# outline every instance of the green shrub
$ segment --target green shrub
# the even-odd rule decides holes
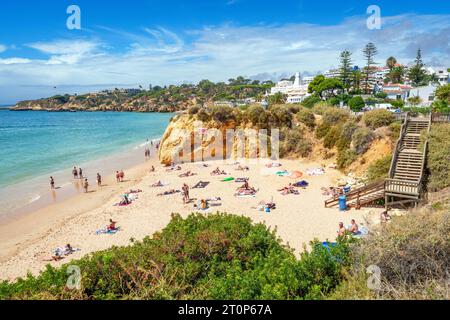
[[[305,108],[301,108],[296,115],[299,122],[303,123],[305,125],[309,128],[314,129],[316,124],[315,122],[315,118],[314,113],[310,110]]]
[[[393,114],[389,111],[381,109],[370,111],[364,115],[363,120],[366,125],[367,126],[373,129],[376,129],[384,126],[388,126],[395,121],[395,118]]]
[[[338,153],[337,162],[338,168],[342,170],[343,169],[347,168],[349,166],[357,159],[358,155],[355,150],[351,149],[347,149]]]
[[[391,139],[392,142],[395,143],[397,142],[400,136],[401,126],[402,128],[402,123],[398,122],[393,122],[393,123],[389,125],[390,132],[389,135]]]
[[[355,112],[360,112],[365,107],[365,103],[363,98],[360,96],[355,96],[351,98],[348,103],[350,109]]]
[[[333,125],[341,124],[347,121],[350,117],[350,115],[348,111],[339,108],[331,107],[326,109],[323,113],[323,122],[328,124]]]
[[[322,122],[324,123],[319,124],[316,129],[315,132],[315,134],[317,139],[321,139],[323,138],[327,135],[329,131],[332,127],[330,124],[326,123]]]
[[[211,116],[205,108],[201,108],[197,113],[197,118],[198,120],[203,122],[207,122],[211,120]]]
[[[302,157],[308,157],[312,150],[312,143],[307,139],[304,136],[303,130],[299,127],[292,129],[288,129],[286,128],[280,131],[280,156],[284,157],[292,153]]]
[[[276,107],[272,107],[268,110],[269,114],[269,121],[271,126],[280,128],[285,127],[291,128],[292,126],[293,116],[289,109],[287,107],[281,106],[274,106]]]
[[[214,121],[221,123],[225,123],[230,121],[234,121],[236,120],[234,116],[234,108],[227,106],[216,106],[211,108],[211,116]]]
[[[450,186],[450,124],[442,124],[440,125],[434,125],[428,137],[429,141],[428,167],[430,172],[429,183],[429,189],[432,191],[437,191],[446,188]]]
[[[370,146],[375,137],[373,131],[372,131],[368,128],[358,128],[354,133],[353,135],[352,142],[353,147],[357,154],[362,154],[366,152]]]
[[[342,127],[340,126],[333,126],[328,132],[324,138],[324,142],[323,143],[326,148],[330,149],[332,148],[338,143],[342,133]]]
[[[392,155],[388,155],[388,156],[382,158],[376,161],[370,165],[367,171],[367,176],[369,181],[372,182],[376,181],[382,178],[388,178],[388,176],[392,160]]]
[[[199,112],[200,108],[201,107],[195,106],[193,106],[189,108],[188,113],[190,115],[195,115]]]
[[[319,299],[333,290],[341,281],[343,268],[349,267],[349,243],[344,239],[340,239],[337,245],[328,250],[318,242],[312,242],[310,252],[301,253],[301,259],[297,260],[291,249],[282,245],[279,238],[263,224],[253,224],[249,218],[223,214],[213,214],[206,216],[198,214],[193,214],[184,220],[177,214],[164,230],[140,242],[136,242],[127,247],[117,247],[90,255],[69,264],[79,266],[82,272],[81,290],[66,290],[67,272],[68,265],[58,269],[50,267],[38,277],[31,276],[13,283],[4,282],[0,283],[0,299],[83,299],[87,300],[110,299],[173,299],[194,300],[217,299],[221,300],[296,299]]]
[[[341,151],[350,148],[352,139],[354,133],[358,128],[358,127],[355,121],[351,120],[344,124],[342,128],[340,136],[336,144],[337,148]]]
[[[313,95],[304,99],[301,104],[305,107],[310,109],[313,108],[315,104],[320,102],[322,100],[318,97]]]

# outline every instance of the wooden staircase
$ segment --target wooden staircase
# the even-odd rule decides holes
[[[360,187],[346,194],[347,207],[358,209],[365,205],[372,204],[381,199],[385,199],[386,208],[396,205],[404,205],[410,203],[418,203],[421,199],[421,195],[423,188],[426,159],[428,148],[428,141],[419,149],[421,145],[421,136],[424,131],[429,132],[431,128],[432,116],[428,118],[411,118],[406,114],[401,130],[400,136],[394,152],[388,179]],[[325,201],[325,207],[333,207],[339,205],[339,196],[337,196]]]
[[[428,144],[427,140],[421,148],[421,136],[423,132],[429,132],[431,128],[431,114],[429,118],[411,118],[407,116],[402,127],[400,136],[394,153],[389,176],[385,184],[385,201],[387,207],[399,204],[416,203],[420,201],[423,188],[426,161],[426,157],[428,149]]]

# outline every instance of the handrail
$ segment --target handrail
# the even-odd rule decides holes
[[[385,188],[386,192],[392,192],[402,194],[408,194],[416,196],[419,194],[420,188],[420,183],[418,182],[401,180],[399,179],[386,179],[385,182]],[[416,191],[412,192],[414,190],[408,190],[411,188],[417,189]]]
[[[346,201],[348,202],[359,198],[375,192],[380,191],[385,189],[385,181],[383,180],[379,180],[379,181],[372,183],[368,184],[353,190],[346,194],[341,194],[337,196],[331,198],[325,201],[325,207],[327,207],[334,203],[338,203],[339,199],[342,195],[346,195]]]
[[[393,178],[395,173],[396,164],[397,162],[398,156],[401,150],[399,149],[401,148],[404,137],[406,135],[407,127],[409,119],[409,115],[407,112],[403,123],[401,128],[400,135],[395,148],[392,159],[389,174],[389,178]]]

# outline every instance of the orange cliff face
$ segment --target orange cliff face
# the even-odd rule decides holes
[[[259,143],[257,139],[253,139],[255,130],[250,127],[238,127],[235,122],[230,122],[223,124],[213,121],[203,123],[186,114],[182,114],[176,116],[169,124],[161,140],[159,152],[159,159],[162,164],[167,165],[174,163],[198,161],[216,160],[246,158],[253,159],[259,157]],[[236,129],[241,130],[244,138],[242,138],[237,134]],[[228,143],[226,138],[227,134],[232,136],[228,136]]]

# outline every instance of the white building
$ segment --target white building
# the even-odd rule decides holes
[[[429,67],[428,69],[427,67],[427,72],[431,75],[436,75],[437,78],[440,85],[445,85],[449,83],[449,73],[447,69],[448,68],[440,67]]]
[[[387,98],[393,100],[400,100],[405,101],[409,98],[412,87],[408,85],[398,84],[387,84],[382,87],[382,91],[387,94]]]
[[[270,95],[275,95],[273,94],[281,93],[287,95],[287,103],[297,103],[302,102],[308,95],[309,97],[308,90],[308,85],[303,83],[300,76],[300,73],[297,72],[295,76],[295,80],[294,82],[287,80],[283,80],[278,82],[276,86],[272,87]]]
[[[436,85],[430,84],[430,85],[411,89],[409,93],[409,97],[419,97],[421,101],[420,105],[430,106],[434,101],[435,99],[435,94],[437,87]]]

